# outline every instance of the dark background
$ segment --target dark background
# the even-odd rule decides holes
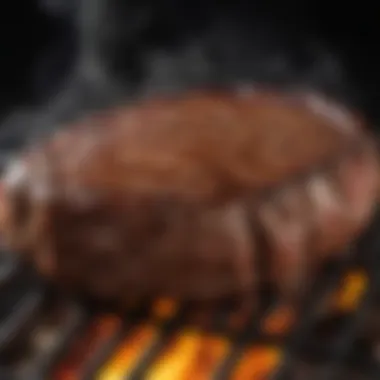
[[[14,149],[22,145],[30,131],[48,130],[61,123],[74,118],[94,108],[111,104],[121,99],[132,99],[200,87],[234,87],[256,82],[282,87],[310,87],[332,96],[365,113],[375,127],[380,121],[378,90],[380,85],[379,24],[377,7],[366,1],[350,4],[338,2],[317,2],[313,5],[288,1],[239,1],[139,0],[26,0],[0,2],[0,106],[2,146]]]

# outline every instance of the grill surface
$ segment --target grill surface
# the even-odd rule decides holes
[[[191,311],[168,300],[159,300],[147,311],[145,307],[122,320],[113,315],[89,312],[70,302],[49,293],[28,268],[19,268],[3,253],[0,294],[1,299],[0,326],[0,379],[104,380],[125,379],[146,379],[150,380],[181,379],[232,379],[279,380],[284,379],[317,380],[360,379],[364,380],[379,379],[380,367],[376,358],[378,334],[371,320],[376,319],[379,282],[380,258],[377,254],[376,224],[346,262],[327,268],[324,275],[315,285],[299,315],[284,305],[269,304],[255,318],[247,316],[240,329],[233,321],[233,313],[223,308],[210,316],[211,323],[202,329],[191,323]],[[26,345],[28,335],[30,342]]]

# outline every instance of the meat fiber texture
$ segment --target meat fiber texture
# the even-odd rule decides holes
[[[162,296],[191,301],[210,301],[230,297],[255,297],[259,284],[269,281],[281,297],[295,300],[301,293],[307,280],[314,276],[323,263],[342,254],[346,246],[357,238],[371,220],[379,191],[379,166],[377,149],[360,119],[344,108],[312,94],[289,94],[251,91],[230,93],[193,93],[174,98],[155,99],[107,111],[83,120],[33,146],[11,162],[3,179],[3,240],[5,245],[19,253],[22,258],[33,262],[41,273],[67,290],[126,305],[143,299]]]

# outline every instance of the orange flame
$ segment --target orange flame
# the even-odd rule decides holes
[[[211,378],[216,368],[229,352],[231,345],[227,338],[220,336],[211,336],[196,330],[184,330],[175,336],[148,371],[146,380],[207,380]],[[148,323],[136,327],[117,348],[114,354],[98,373],[97,380],[118,380],[128,375],[143,353],[155,340],[160,338],[160,329]],[[257,342],[246,349],[233,375],[233,380],[265,380],[278,364],[282,355],[280,347],[260,345]],[[346,313],[356,308],[368,285],[368,279],[363,271],[355,270],[346,275],[339,289],[330,296],[332,310]],[[294,312],[282,304],[272,312],[262,323],[262,333],[273,336],[281,336],[287,334],[295,320]],[[105,339],[105,335],[111,335],[115,328],[115,319],[108,317],[97,321],[95,331],[97,338],[87,336],[95,333],[94,328],[83,337],[81,341],[82,346],[94,347]],[[78,355],[76,360],[65,360],[60,367],[59,375],[55,376],[54,380],[74,380],[79,379],[79,363],[87,360],[92,350],[86,354]],[[165,299],[158,301],[153,307],[152,312],[154,319],[167,320],[172,318],[178,310],[178,305],[173,301]]]

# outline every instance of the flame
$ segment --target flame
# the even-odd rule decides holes
[[[213,335],[209,335],[197,330],[185,329],[176,334],[149,369],[145,378],[149,380],[206,380],[210,379],[218,366],[228,354],[232,343],[225,337]],[[128,333],[123,342],[118,346],[110,359],[98,372],[97,380],[118,380],[128,376],[144,352],[161,337],[159,327],[155,327],[152,323],[144,323]],[[280,347],[256,343],[247,347],[233,374],[232,380],[265,380],[280,362],[282,353]],[[60,372],[52,379],[57,380],[75,380],[80,378],[80,364],[86,361],[97,346],[104,342],[105,337],[114,334],[116,327],[120,325],[120,321],[110,316],[95,320],[81,341],[81,345],[87,347],[87,353],[70,355],[60,366]],[[362,270],[355,270],[347,274],[338,290],[330,296],[330,305],[333,311],[347,313],[356,308],[368,285],[368,278]],[[294,310],[284,305],[279,305],[262,323],[262,334],[273,336],[282,336],[288,333],[295,320]],[[153,305],[152,312],[153,320],[160,321],[170,320],[178,311],[178,304],[171,300],[163,299],[158,301]],[[88,338],[90,334],[98,336]]]
[[[67,356],[60,365],[53,378],[55,380],[81,380],[81,370],[83,366],[91,356],[96,349],[101,346],[108,338],[111,335],[121,326],[121,320],[112,316],[106,316],[101,318],[98,318],[91,324],[84,337],[77,342]]]
[[[364,271],[359,270],[351,272],[345,277],[342,285],[338,291],[333,295],[332,300],[333,307],[338,311],[343,312],[351,312],[357,308],[360,301],[364,293],[368,286],[368,278]]]
[[[281,350],[275,347],[269,346],[258,346],[248,350],[243,356],[234,373],[231,380],[244,380],[248,379],[261,380],[267,380],[269,376],[273,370],[279,363],[281,359]]]
[[[161,299],[157,301],[154,304],[152,309],[152,313],[156,318],[165,320],[171,318],[175,315],[178,310],[178,304],[174,301],[170,299]]]
[[[149,326],[144,325],[136,329],[118,348],[116,353],[107,364],[104,369],[101,369],[97,379],[100,380],[119,380],[123,378],[127,375],[129,370],[131,370],[141,355],[150,345],[154,339],[158,337],[158,330]]]
[[[205,380],[209,379],[220,360],[227,353],[228,345],[227,340],[206,336],[199,332],[189,330],[176,337],[172,343],[150,369],[146,377],[147,380],[165,380],[169,379],[184,380],[190,380],[194,379],[201,380]]]
[[[295,319],[295,315],[294,310],[290,308],[285,305],[281,305],[273,311],[264,321],[262,325],[262,330],[264,334],[272,336],[281,336],[285,334],[289,329],[292,325]]]

